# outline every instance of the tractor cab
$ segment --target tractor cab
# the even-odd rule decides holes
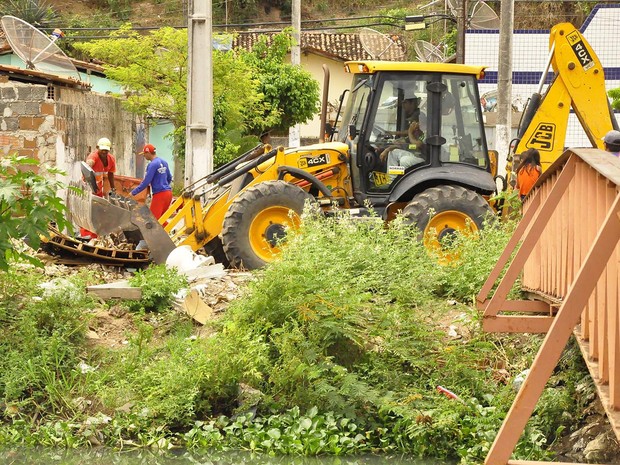
[[[348,62],[345,68],[354,75],[337,138],[350,147],[354,192],[357,202],[361,204],[369,200],[373,205],[381,207],[394,202],[406,202],[426,188],[444,184],[457,184],[486,195],[494,186],[484,130],[477,81],[483,74],[483,67],[438,63]]]

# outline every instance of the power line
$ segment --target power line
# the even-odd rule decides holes
[[[384,23],[379,22],[375,23],[372,23],[360,25],[336,26],[330,27],[326,26],[313,28],[302,28],[302,32],[322,31],[348,29],[358,29],[371,26],[396,26],[392,23]],[[68,38],[79,40],[108,39],[120,39],[129,38],[132,36],[114,36],[102,35],[90,36],[86,35],[84,36],[68,36]],[[250,32],[261,33],[275,33],[282,32],[281,28],[277,29],[262,29]],[[240,33],[244,31],[236,31]]]
[[[380,15],[369,15],[367,16],[359,16],[344,18],[337,18],[317,20],[302,20],[302,30],[335,29],[341,28],[343,29],[375,25],[396,26],[393,22],[386,22],[390,21],[405,22],[405,17],[399,17]],[[212,28],[232,28],[236,27],[243,28],[252,28],[262,26],[290,25],[290,21],[279,21],[275,22],[238,23],[220,24],[213,24]],[[328,26],[303,28],[303,24],[309,24],[341,22],[364,20],[365,19],[379,19],[387,21],[369,24],[344,26]],[[117,31],[121,29],[120,27],[68,27],[61,30],[66,31]],[[161,27],[172,27],[176,29],[185,29],[187,26],[137,26],[130,29],[134,31],[148,31],[161,29]],[[59,26],[47,26],[40,29],[47,30],[53,30]]]

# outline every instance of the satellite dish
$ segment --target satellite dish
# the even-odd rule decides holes
[[[5,15],[0,20],[8,42],[14,52],[25,62],[27,69],[33,69],[63,77],[74,78],[79,81],[81,80],[79,73],[71,61],[55,43],[63,34],[59,29],[55,30],[51,38],[28,23],[16,17]]]
[[[500,25],[499,17],[491,7],[483,1],[477,1],[472,8],[469,17],[469,27],[479,30],[481,29],[485,30],[492,29],[499,29]]]
[[[433,45],[432,43],[422,40],[416,40],[414,43],[414,49],[416,53],[419,60],[423,62],[443,62],[445,59],[445,53],[444,49],[442,45]]]
[[[479,0],[473,3],[467,16],[467,27],[473,29],[479,30],[490,29],[499,29],[500,23],[499,17],[491,7],[482,0]],[[447,0],[448,7],[452,16],[456,18],[458,14],[457,5],[464,0]]]
[[[394,40],[387,35],[370,28],[364,27],[359,33],[359,39],[364,50],[370,55],[372,60],[391,60],[395,61],[404,58],[404,51]]]

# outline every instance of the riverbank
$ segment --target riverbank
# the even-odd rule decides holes
[[[215,311],[203,326],[181,311],[172,296],[187,285],[176,273],[157,266],[131,277],[127,273],[96,266],[74,269],[49,264],[44,270],[18,265],[0,277],[3,316],[0,384],[4,399],[0,443],[71,447],[108,446],[119,449],[153,447],[165,450],[178,447],[200,450],[246,449],[272,454],[313,455],[320,454],[405,453],[428,458],[475,463],[483,460],[515,395],[514,380],[529,367],[542,338],[536,335],[494,335],[481,332],[480,316],[471,303],[511,232],[507,223],[461,242],[458,259],[449,266],[439,265],[402,224],[387,228],[332,219],[307,220],[301,235],[292,237],[281,260],[264,270],[251,274],[228,273],[201,287],[202,301]],[[565,437],[572,448],[579,439],[569,439],[591,416],[594,389],[574,343],[565,352],[526,429],[514,455],[527,460],[551,460]],[[135,302],[97,300],[85,292],[88,285],[128,278],[140,282],[144,300]]]

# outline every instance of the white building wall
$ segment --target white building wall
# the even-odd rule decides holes
[[[322,99],[324,83],[324,72],[322,66],[323,64],[327,65],[329,71],[330,77],[328,97],[328,101],[336,106],[337,109],[339,97],[345,89],[349,89],[351,80],[351,74],[344,72],[344,62],[331,59],[310,53],[302,53],[301,60],[301,65],[303,69],[311,73],[314,78],[319,82],[319,98]],[[320,111],[312,120],[307,123],[300,126],[300,135],[302,139],[307,138],[313,138],[318,139],[320,135]]]
[[[513,37],[513,91],[512,102],[521,111],[531,94],[538,90],[540,79],[547,63],[549,52],[549,31],[531,31],[515,30]],[[604,68],[608,90],[620,87],[620,4],[600,5],[594,9],[580,30],[599,58]],[[480,85],[480,95],[497,89],[499,38],[499,31],[467,31],[465,59],[467,64],[487,66],[487,75]],[[567,147],[592,147],[575,114],[571,113],[565,142]],[[493,149],[492,131],[488,145]],[[547,83],[553,75],[552,69]],[[620,115],[616,113],[616,120]]]

